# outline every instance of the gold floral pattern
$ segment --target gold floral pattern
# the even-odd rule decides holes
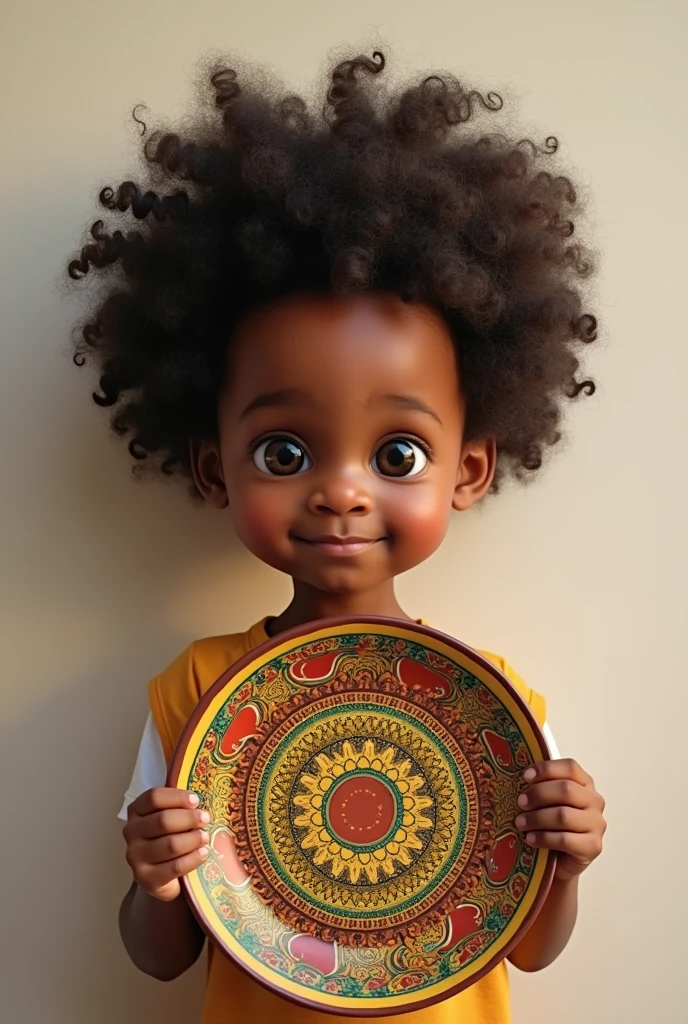
[[[377,883],[381,875],[390,877],[397,873],[398,868],[411,865],[413,856],[424,849],[419,833],[433,828],[434,821],[422,812],[433,806],[433,798],[419,792],[425,785],[423,776],[411,774],[411,763],[408,758],[398,759],[394,747],[364,739],[358,751],[350,741],[343,742],[341,752],[334,752],[332,756],[322,753],[315,758],[319,771],[317,775],[303,774],[298,782],[309,792],[294,796],[294,804],[303,809],[303,813],[294,818],[294,826],[306,828],[306,835],[301,844],[303,850],[315,848],[314,865],[329,863],[333,877],[347,875],[351,883],[356,884],[363,873],[372,885]],[[339,784],[374,777],[366,774],[373,772],[387,780],[395,789],[401,802],[399,827],[387,829],[386,841],[370,849],[346,842],[331,826],[323,810],[329,792]],[[383,803],[376,804],[379,814],[383,813]],[[360,787],[352,789],[355,796],[360,791]],[[365,825],[365,829],[372,829],[375,825]]]

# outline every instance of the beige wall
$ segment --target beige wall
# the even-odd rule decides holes
[[[196,635],[240,627],[284,601],[286,585],[237,549],[221,516],[193,511],[175,488],[134,486],[122,451],[110,443],[87,399],[87,379],[72,369],[64,353],[72,310],[55,285],[61,261],[80,239],[95,188],[134,167],[126,110],[141,100],[162,116],[182,109],[194,60],[208,47],[240,47],[301,85],[333,44],[370,38],[374,26],[393,43],[399,61],[411,67],[451,66],[489,86],[514,88],[525,120],[559,133],[592,190],[604,263],[601,305],[606,346],[596,354],[595,369],[604,384],[599,400],[576,411],[570,447],[540,484],[525,492],[508,492],[484,510],[456,521],[442,554],[403,583],[408,608],[470,642],[503,651],[550,701],[550,719],[562,747],[591,770],[608,799],[610,827],[606,855],[584,880],[581,922],[567,954],[544,975],[515,979],[516,1024],[677,1024],[685,1020],[686,876],[685,724],[687,719],[686,606],[686,220],[685,45],[688,18],[683,0],[492,1],[481,5],[445,0],[350,0],[346,3],[276,2],[85,0],[7,2],[0,17],[2,308],[2,581],[3,689],[1,1018],[11,1024],[189,1024],[200,974],[165,988],[135,973],[118,944],[115,913],[127,879],[116,815],[145,714],[145,680]]]

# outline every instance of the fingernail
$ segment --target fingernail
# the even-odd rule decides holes
[[[200,834],[200,838],[203,843],[207,843],[209,840],[209,835],[206,831],[201,831]]]
[[[207,847],[203,847],[199,849],[199,856],[203,859],[205,859],[208,855],[209,851]]]
[[[517,802],[518,806],[525,809],[528,805],[528,798],[526,794],[522,794],[518,797]]]
[[[526,843],[531,846],[534,846],[536,842],[536,835],[533,833],[528,833],[525,839]]]
[[[190,804],[194,807],[198,806],[200,802],[199,798],[197,794],[192,793],[189,797]]]
[[[526,781],[532,781],[536,776],[536,772],[535,768],[531,767],[524,772],[523,776]]]
[[[526,817],[523,815],[519,815],[515,820],[515,824],[517,828],[522,829],[526,826]]]
[[[204,811],[200,813],[200,819],[201,823],[206,824],[210,822],[210,814],[206,811]]]

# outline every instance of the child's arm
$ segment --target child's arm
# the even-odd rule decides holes
[[[516,818],[516,826],[525,833],[528,845],[557,851],[558,858],[554,882],[543,907],[532,927],[512,952],[508,959],[518,968],[525,971],[538,971],[552,963],[567,945],[576,922],[578,885],[578,877],[601,853],[606,824],[603,814],[605,801],[596,790],[592,779],[573,760],[557,760],[538,764],[524,774],[531,787],[518,800],[523,813]]]
[[[143,972],[161,980],[172,980],[189,968],[197,959],[203,947],[204,936],[181,892],[179,878],[200,866],[207,856],[208,834],[202,829],[209,819],[207,813],[197,811],[198,798],[187,792],[165,788],[155,788],[144,793],[130,805],[124,836],[127,843],[127,860],[134,874],[134,883],[122,902],[119,920],[122,939],[132,961]]]
[[[555,878],[545,903],[536,920],[525,936],[510,954],[509,961],[520,970],[530,972],[538,971],[545,968],[557,958],[567,945],[576,923],[577,909],[578,880],[564,881]]]
[[[130,958],[139,970],[161,981],[172,981],[186,971],[198,958],[203,947],[204,937],[185,899],[181,895],[171,902],[163,902],[149,895],[134,883],[122,902],[119,920],[121,936]]]

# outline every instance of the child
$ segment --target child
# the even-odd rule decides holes
[[[166,763],[197,700],[233,661],[282,631],[323,617],[371,614],[409,618],[395,598],[394,577],[430,557],[445,537],[452,508],[463,512],[481,500],[505,472],[531,476],[558,439],[561,403],[594,386],[579,377],[577,349],[595,338],[595,319],[582,311],[582,282],[592,268],[583,250],[571,241],[578,201],[570,181],[543,169],[556,147],[479,133],[473,120],[501,107],[500,97],[467,90],[451,76],[432,76],[391,97],[379,89],[385,61],[380,53],[342,63],[332,71],[323,119],[301,101],[261,82],[243,91],[235,72],[218,67],[211,76],[219,123],[201,116],[185,135],[155,133],[145,141],[150,181],[103,189],[99,202],[115,216],[144,224],[108,232],[100,220],[69,272],[76,279],[96,268],[102,286],[74,357],[80,365],[91,355],[101,371],[96,403],[114,408],[113,427],[141,467],[184,476],[213,508],[229,512],[240,539],[257,557],[293,578],[294,598],[285,610],[244,632],[197,641],[150,684],[151,711],[122,817],[133,884],[121,907],[120,932],[131,959],[141,970],[160,979],[176,978],[199,957],[205,937],[180,892],[180,879],[207,857],[208,817],[189,793],[166,788]],[[539,917],[509,959],[528,972],[553,962],[567,944],[576,919],[578,877],[601,852],[604,804],[590,777],[573,761],[557,759],[531,768],[516,824],[530,845],[558,851],[555,882]],[[285,1023],[347,1020],[296,1008],[263,989],[211,947],[203,1023],[229,1024],[278,1018]],[[503,963],[464,992],[406,1017],[408,1024],[505,1024],[510,1018],[507,969]],[[544,724],[544,704],[499,657],[486,655],[509,675]]]

